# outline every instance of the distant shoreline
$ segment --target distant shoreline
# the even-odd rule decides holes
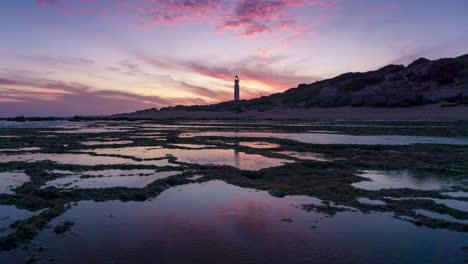
[[[304,109],[279,109],[261,112],[257,111],[234,112],[232,111],[219,112],[197,111],[192,112],[181,110],[155,111],[151,112],[123,114],[112,117],[122,117],[134,119],[157,119],[161,120],[166,119],[226,119],[259,120],[306,120],[310,121],[341,120],[347,120],[351,121],[356,120],[362,121],[367,120],[397,121],[424,120],[436,120],[445,121],[468,120],[468,106],[457,106],[443,107],[442,104],[433,104],[429,105],[397,108],[371,107],[352,107],[320,108],[320,107]]]
[[[248,120],[253,121],[258,120],[295,121],[400,121],[468,121],[468,106],[463,105],[449,106],[444,106],[440,103],[421,106],[403,107],[398,108],[376,107],[349,107],[349,106],[330,108],[322,108],[318,107],[305,109],[281,109],[266,111],[248,111],[242,112],[226,111],[220,112],[175,110],[138,112],[105,116],[86,116],[64,117],[18,117],[0,118],[1,121],[40,121],[69,120],[74,121],[97,120],[202,120]]]

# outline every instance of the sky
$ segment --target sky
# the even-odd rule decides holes
[[[240,75],[241,99],[249,99],[284,91],[301,83],[308,83],[333,77],[342,73],[374,70],[389,64],[407,64],[420,57],[432,59],[457,56],[468,53],[468,0],[249,0],[1,0],[0,16],[0,117],[25,116],[50,116],[105,115],[176,105],[210,104],[233,99],[234,75]]]

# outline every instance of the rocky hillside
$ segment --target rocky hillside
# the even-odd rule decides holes
[[[187,111],[234,111],[241,112],[250,110],[257,111],[264,111],[276,109],[299,109],[317,107],[331,107],[348,106],[359,107],[363,106],[378,107],[406,107],[444,102],[448,104],[468,104],[468,54],[455,58],[440,59],[433,61],[422,58],[415,61],[406,67],[402,65],[389,65],[375,71],[360,73],[346,73],[333,78],[309,84],[300,84],[297,88],[293,88],[281,93],[250,100],[233,101],[210,105],[178,106],[163,108],[158,111],[182,110]],[[157,111],[156,108],[137,112]]]

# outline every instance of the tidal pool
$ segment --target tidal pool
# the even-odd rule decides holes
[[[405,197],[401,198],[389,197],[385,197],[386,199],[397,200],[419,200],[423,199],[428,200],[432,200],[437,203],[440,204],[446,205],[448,207],[459,210],[463,211],[468,212],[468,201],[464,201],[448,199],[443,199],[424,197]]]
[[[62,120],[56,121],[29,121],[23,122],[5,121],[1,121],[0,119],[0,128],[38,128],[59,127],[76,127],[77,125],[81,126],[83,124],[78,124],[71,122]]]
[[[56,174],[73,175],[78,175],[94,177],[102,177],[100,176],[107,177],[129,176],[144,176],[149,175],[155,173],[155,170],[145,169],[119,170],[121,169],[110,169],[106,170],[86,171],[78,171],[78,172],[63,170],[52,170],[51,172]]]
[[[413,136],[384,135],[378,136],[371,136],[369,135],[363,136],[321,133],[287,133],[265,132],[196,132],[192,133],[183,133],[179,136],[183,138],[202,136],[219,137],[227,137],[231,138],[242,137],[267,138],[289,139],[305,143],[318,144],[346,144],[383,145],[406,145],[419,143],[430,144],[468,145],[468,138],[455,138],[435,137]]]
[[[408,188],[422,190],[436,190],[451,186],[453,183],[447,180],[441,179],[440,177],[415,175],[415,174],[407,170],[395,171],[376,171],[368,170],[363,172],[360,176],[364,177],[369,179],[371,181],[363,181],[352,184],[353,187],[369,190],[394,189]]]
[[[141,132],[134,135],[139,135],[154,136],[160,136],[165,135],[165,133],[159,132],[147,132],[141,133]]]
[[[162,136],[132,136],[128,138],[135,139],[152,139],[166,141],[166,138]]]
[[[463,220],[457,219],[449,215],[442,214],[430,211],[420,209],[416,209],[415,212],[432,218],[445,220],[451,222],[457,222],[461,223],[468,224],[468,220]]]
[[[26,148],[7,149],[0,149],[0,152],[4,151],[13,152],[18,151],[16,152],[25,151],[35,151],[40,150],[43,148],[35,147],[28,147]]]
[[[454,192],[450,192],[442,193],[445,195],[455,197],[468,197],[468,192],[461,191],[458,191]]]
[[[281,151],[279,152],[275,152],[277,153],[286,155],[304,160],[326,161],[330,161],[330,160],[325,158],[323,154],[318,153],[306,152],[288,151]]]
[[[17,221],[26,219],[31,217],[40,213],[42,211],[33,212],[26,210],[22,209],[18,209],[17,207],[9,205],[0,205],[0,238],[6,236],[14,231],[9,226]],[[1,254],[0,252],[0,260],[2,260]],[[4,262],[2,261],[2,263],[7,263],[9,262]]]
[[[171,146],[186,148],[195,149],[199,149],[206,148],[217,147],[214,145],[210,145],[194,144],[171,144]]]
[[[45,131],[41,131],[39,132],[46,133],[50,133],[65,134],[69,134],[94,133],[102,133],[121,132],[129,132],[130,130],[123,128],[119,129],[114,127],[109,128],[105,127],[101,128],[82,128],[69,130],[65,130]]]
[[[149,175],[122,175],[116,176],[90,177],[82,178],[81,175],[90,176],[90,174],[74,174],[66,176],[47,182],[43,188],[52,187],[66,189],[70,189],[74,188],[83,189],[110,188],[114,187],[143,188],[155,181],[179,174],[181,172],[173,171],[165,171],[161,172],[154,172]],[[99,170],[92,173],[100,174]]]
[[[84,141],[80,142],[80,144],[93,146],[94,145],[119,145],[130,144],[134,142],[132,141],[125,140],[121,140],[115,141],[109,140],[107,141]]]
[[[294,162],[295,161],[267,157],[256,154],[249,154],[231,149],[169,149],[154,147],[126,147],[122,148],[112,148],[96,149],[92,150],[94,153],[112,155],[110,154],[115,154],[134,157],[143,159],[160,158],[169,155],[176,157],[179,162],[207,165],[226,165],[235,167],[244,170],[258,170],[269,167],[280,166],[286,163]]]
[[[252,147],[250,148],[266,149],[277,148],[281,147],[281,145],[267,142],[239,142],[239,145],[243,146]]]
[[[143,202],[123,202],[117,201],[101,202],[83,201],[50,223],[53,227],[64,221],[77,222],[68,233],[58,236],[49,229],[42,231],[32,242],[49,249],[35,254],[37,258],[46,260],[52,255],[57,263],[249,263],[438,263],[462,263],[465,255],[461,247],[466,246],[466,234],[438,229],[421,228],[407,222],[393,218],[391,214],[365,214],[354,212],[339,213],[331,219],[319,213],[307,212],[294,205],[306,203],[318,203],[318,199],[305,196],[287,196],[283,198],[272,197],[266,192],[238,187],[219,181],[213,181],[202,184],[191,184],[168,189],[156,198]],[[29,253],[19,248],[11,251],[0,251],[0,258],[6,263],[23,263]]]
[[[94,156],[87,154],[61,154],[39,153],[32,153],[34,154],[20,155],[0,155],[0,163],[5,162],[18,161],[29,162],[33,162],[49,160],[62,164],[72,164],[93,166],[100,165],[115,165],[122,164],[143,165],[166,166],[179,166],[174,164],[169,163],[167,159],[144,161],[139,161],[117,157],[101,156]]]
[[[25,263],[32,255],[38,259],[37,263],[46,263],[51,256],[58,263],[378,263],[459,263],[468,258],[466,231],[467,224],[466,176],[461,173],[465,168],[467,138],[448,138],[401,136],[357,136],[329,133],[328,128],[305,128],[301,125],[326,125],[331,123],[309,123],[253,122],[242,125],[204,125],[157,124],[147,121],[77,122],[60,121],[47,124],[31,122],[8,124],[9,128],[0,131],[4,135],[21,136],[25,141],[5,138],[0,140],[6,143],[0,156],[0,202],[6,205],[0,205],[0,237],[13,232],[8,227],[17,220],[24,220],[39,213],[26,211],[18,208],[44,208],[53,215],[43,214],[24,222],[11,237],[15,241],[32,231],[40,230],[40,234],[28,237],[12,251],[0,251],[0,263]],[[58,236],[53,229],[65,221],[75,222],[71,229]],[[408,146],[308,145],[300,142],[323,144],[387,144]],[[432,202],[410,201],[395,203],[391,199],[429,199],[438,204],[434,208]],[[358,168],[370,168],[359,175],[370,180],[358,182],[355,173]],[[412,143],[431,143],[458,144],[463,146],[430,146]],[[348,151],[358,153],[360,159],[343,160]],[[53,139],[39,132],[54,129],[68,133],[53,133]],[[208,135],[214,138],[187,138],[183,141],[175,135],[187,137]],[[312,194],[326,200],[305,196],[288,196],[288,194]],[[444,199],[425,197],[426,193],[415,190],[436,190],[426,196],[448,198]],[[28,183],[19,193],[13,193],[12,188]],[[48,159],[58,164],[31,164]],[[231,184],[256,187],[267,191],[243,188]],[[415,173],[433,167],[433,174]],[[394,218],[396,212],[400,218],[412,218],[413,223]],[[380,190],[389,188],[409,188],[414,190]],[[399,152],[391,159],[385,159],[390,152]],[[297,141],[283,144],[277,138]],[[223,179],[230,182],[214,181],[204,182],[210,179]],[[1,239],[0,246],[13,246]],[[380,171],[381,168],[395,168],[395,171]],[[456,176],[444,175],[451,171],[457,171]],[[108,166],[104,165],[144,165],[140,166]],[[151,166],[170,166],[174,168],[159,168]],[[222,165],[231,166],[245,171],[239,171]],[[37,146],[43,149],[24,149]],[[359,210],[371,212],[363,215]],[[443,219],[452,223],[434,220]]]
[[[373,200],[363,197],[357,199],[360,203],[364,203],[374,205],[384,205],[387,204],[383,201],[377,200]]]
[[[20,186],[26,182],[30,180],[29,176],[27,175],[23,172],[18,172],[15,171],[11,172],[0,172],[0,194],[4,193],[7,194],[11,194],[15,193],[11,190],[13,189]]]

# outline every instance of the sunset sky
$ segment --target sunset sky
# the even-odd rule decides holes
[[[420,57],[432,59],[458,56],[468,52],[468,0],[337,0],[333,1],[289,0],[2,0],[0,11],[1,42],[0,47],[0,116],[62,116],[111,114],[179,104],[205,104],[232,100],[234,75],[239,75],[241,82],[241,99],[247,99],[279,92],[298,85],[332,77],[345,72],[373,70],[388,64],[406,64]]]

